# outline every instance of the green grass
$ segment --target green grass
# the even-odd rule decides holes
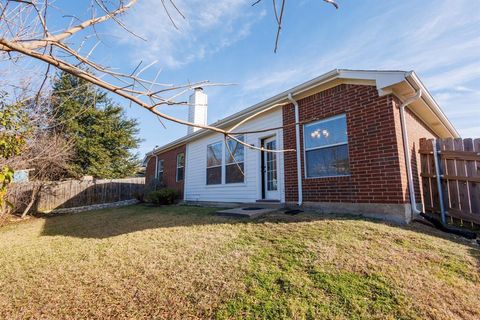
[[[33,220],[0,228],[0,318],[142,318],[299,319],[479,319],[478,299],[480,292],[480,252],[477,246],[421,225],[401,227],[356,218],[308,213],[292,216],[277,213],[252,221],[216,216],[212,208],[178,206],[161,208],[140,205],[129,207],[96,211]]]
[[[400,293],[395,291],[393,285],[380,275],[374,272],[366,274],[346,271],[339,272],[333,267],[315,263],[316,258],[314,253],[308,251],[307,247],[300,241],[290,239],[286,241],[278,240],[280,246],[264,244],[258,254],[252,257],[246,279],[247,291],[237,295],[224,304],[217,313],[218,318],[242,317],[255,318],[307,318],[311,319],[322,318],[333,318],[341,316],[347,316],[352,319],[369,319],[373,317],[384,318],[391,315],[397,318],[404,315],[406,297]]]

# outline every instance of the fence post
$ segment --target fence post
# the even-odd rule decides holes
[[[436,138],[433,144],[433,153],[435,168],[436,179],[440,205],[441,217],[442,224],[446,225],[446,216],[444,203],[443,194],[443,190],[441,180],[441,175],[439,162],[440,162],[439,156],[440,157],[438,149],[438,141]]]

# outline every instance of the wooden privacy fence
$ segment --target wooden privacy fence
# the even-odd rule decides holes
[[[47,212],[57,209],[71,208],[110,203],[138,198],[144,193],[145,182],[145,178],[128,178],[126,179],[100,180],[71,180],[59,182],[35,182],[17,183],[13,184],[8,198],[15,206],[15,211],[22,211],[27,206],[32,197],[34,190],[39,190],[33,207],[30,211]],[[35,189],[41,186],[41,189]]]
[[[424,203],[426,212],[437,214],[441,212],[440,201],[440,190],[442,192],[445,211],[448,217],[460,219],[461,222],[466,221],[480,225],[480,139],[421,139],[420,144],[422,187],[423,187]],[[441,190],[437,187],[437,176],[435,168],[434,149],[437,149],[437,158],[439,166]]]

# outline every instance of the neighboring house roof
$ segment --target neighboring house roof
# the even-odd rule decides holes
[[[441,109],[435,100],[415,73],[414,71],[391,71],[335,69],[318,77],[287,90],[261,102],[211,124],[211,126],[217,127],[225,129],[237,122],[242,120],[260,111],[270,108],[276,104],[288,102],[287,96],[290,94],[296,99],[300,99],[313,94],[338,85],[344,83],[375,85],[380,95],[394,94],[402,100],[414,95],[420,89],[423,91],[422,98],[411,104],[410,108],[419,118],[423,120],[428,127],[440,137],[460,137],[457,131]],[[145,159],[152,155],[160,153],[212,133],[210,130],[202,129],[157,148],[146,154]]]
[[[28,182],[29,180],[29,173],[30,171],[34,171],[34,169],[19,169],[14,171],[13,180],[13,182],[19,183],[22,182]]]

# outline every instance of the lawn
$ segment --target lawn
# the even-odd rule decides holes
[[[480,248],[456,237],[442,233],[421,224],[399,227],[372,220],[307,213],[293,216],[277,213],[252,221],[213,215],[216,209],[181,206],[160,208],[140,205],[128,207],[73,214],[49,218],[40,218],[0,228],[0,319],[25,318],[61,319],[74,318],[170,318],[251,318],[274,319],[284,318],[303,319],[410,319],[419,318],[442,319],[480,319],[480,278],[479,274]]]

